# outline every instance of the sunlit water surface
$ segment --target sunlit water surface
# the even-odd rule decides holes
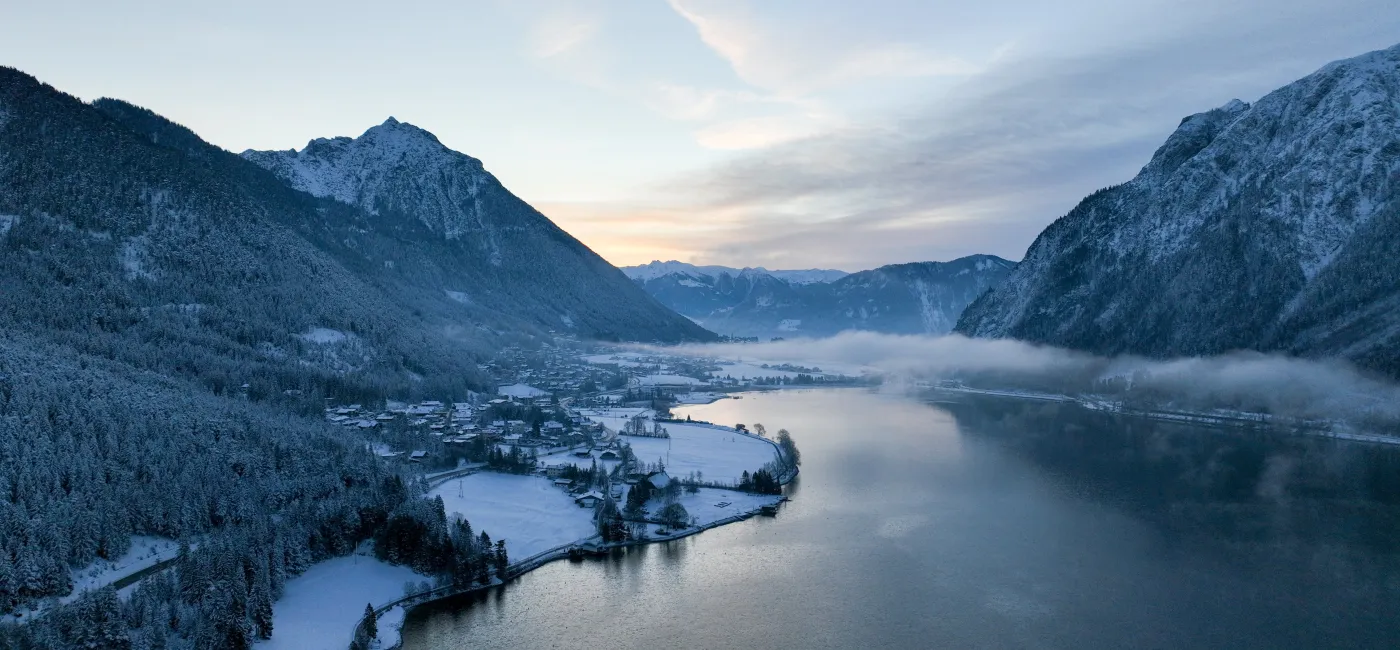
[[[402,632],[407,650],[479,648],[1255,648],[1400,647],[1400,585],[1391,542],[1367,518],[1391,516],[1390,505],[1334,520],[1258,494],[1270,486],[1248,485],[1243,506],[1206,504],[1178,479],[1136,478],[1134,460],[1146,453],[1155,468],[1181,439],[1212,466],[1235,434],[1206,430],[1121,441],[1101,423],[1035,411],[1002,420],[997,404],[967,408],[854,389],[767,392],[679,410],[679,414],[726,424],[755,422],[792,431],[803,453],[802,475],[777,519],[755,518],[676,542],[647,546],[606,559],[551,564],[487,595],[442,602],[414,611]],[[1017,437],[1020,430],[1043,440],[1072,433],[1096,446],[1125,447],[1123,463],[1079,462],[1073,452],[1037,453]]]

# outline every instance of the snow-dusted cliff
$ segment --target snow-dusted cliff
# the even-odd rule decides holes
[[[974,336],[1019,338],[1109,353],[1129,352],[1159,356],[1206,354],[1244,348],[1345,356],[1372,367],[1396,373],[1400,328],[1400,280],[1394,258],[1400,226],[1400,50],[1399,46],[1331,64],[1249,105],[1237,100],[1186,119],[1133,180],[1092,194],[1041,234],[1007,282],[966,309],[957,330]]]

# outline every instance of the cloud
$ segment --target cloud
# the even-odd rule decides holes
[[[689,85],[661,82],[652,85],[646,101],[651,108],[669,119],[684,121],[691,121],[707,119],[715,116],[721,109],[742,101],[750,100],[752,96],[747,96],[733,91],[697,88]]]
[[[670,6],[696,29],[703,42],[730,65],[741,79],[752,86],[792,97],[808,96],[818,91],[865,79],[974,74],[981,68],[957,57],[940,55],[926,45],[867,38],[852,38],[839,32],[812,37],[804,32],[803,15],[756,11],[756,5],[736,0],[669,0]]]
[[[709,125],[697,132],[702,145],[747,151],[742,155],[657,185],[654,192],[670,199],[673,220],[695,219],[720,211],[739,215],[729,237],[694,255],[705,262],[803,267],[835,264],[864,269],[887,263],[991,252],[1017,260],[1041,229],[1095,189],[1129,180],[1184,116],[1208,110],[1236,97],[1251,101],[1334,60],[1388,45],[1400,28],[1400,8],[1374,0],[1350,0],[1343,8],[1255,2],[1213,8],[1198,19],[1178,18],[1166,4],[1103,20],[1103,34],[1086,32],[1024,38],[1015,48],[1000,47],[975,74],[903,111],[873,110],[857,116],[833,111],[818,120],[796,115],[752,117]],[[857,73],[836,68],[813,72],[800,61],[806,49],[779,52],[782,39],[765,32],[747,4],[673,0],[672,6],[694,24],[704,40],[748,82],[785,94]],[[946,70],[914,45],[872,50],[837,45],[833,56],[865,74],[891,74],[893,70],[955,71],[973,71],[950,63]],[[1135,25],[1132,39],[1121,35],[1125,23]]]
[[[887,263],[949,259],[982,252],[1018,260],[1042,228],[1096,189],[1131,179],[1182,118],[1238,98],[1250,101],[1333,60],[1389,45],[1400,28],[1400,8],[1381,0],[1342,0],[1327,8],[1299,0],[1216,3],[1200,0],[1130,3],[1087,0],[1075,5],[1079,20],[1062,20],[1065,8],[1020,0],[999,0],[959,8],[911,1],[863,6],[817,0],[799,5],[715,0],[669,0],[683,34],[689,29],[738,76],[733,86],[701,73],[689,78],[660,67],[637,79],[609,83],[609,91],[630,96],[690,132],[706,165],[639,187],[625,203],[565,206],[582,238],[620,265],[666,257],[739,266],[872,268]],[[594,48],[578,46],[581,51],[550,60],[584,69],[575,78],[602,66],[588,58]]]
[[[833,114],[816,111],[809,113],[774,115],[742,118],[713,124],[696,132],[696,141],[702,146],[712,149],[739,150],[760,149],[783,143],[810,137],[826,132],[843,122],[842,118]]]
[[[534,24],[529,35],[530,52],[538,58],[551,58],[569,53],[592,39],[598,31],[599,26],[597,18],[575,10],[560,9],[546,14]]]
[[[936,379],[977,377],[988,385],[1007,387],[1022,385],[1053,386],[1070,394],[1094,392],[1123,397],[1095,381],[1106,378],[1131,380],[1133,394],[1156,400],[1159,406],[1241,409],[1309,419],[1333,420],[1351,428],[1400,425],[1400,385],[1363,375],[1341,361],[1312,360],[1256,353],[1240,353],[1215,357],[1154,360],[1132,357],[1105,358],[1074,351],[1011,340],[970,339],[956,335],[938,337],[889,335],[870,332],[849,332],[825,339],[797,339],[765,343],[693,345],[667,349],[697,356],[757,359],[772,363],[792,363],[851,373],[863,368],[896,378]]]

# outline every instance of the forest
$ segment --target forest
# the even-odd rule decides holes
[[[385,560],[440,572],[446,568],[425,559],[449,537],[445,520],[421,495],[423,487],[406,482],[370,453],[357,435],[272,405],[195,389],[185,380],[164,377],[5,331],[0,346],[0,591],[0,612],[7,614],[41,604],[40,611],[0,626],[0,646],[14,648],[239,648],[272,634],[271,607],[287,580],[321,560],[348,553],[367,540],[380,539]],[[107,587],[57,607],[50,598],[71,592],[71,570],[126,553],[134,534],[180,539],[183,548],[174,570],[149,576],[124,600]]]

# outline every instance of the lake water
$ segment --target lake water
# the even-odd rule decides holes
[[[672,543],[643,547],[605,559],[551,564],[491,593],[416,609],[403,629],[407,650],[462,648],[1388,648],[1400,647],[1400,569],[1396,568],[1398,468],[1392,451],[1275,434],[1199,429],[1116,418],[1060,406],[1002,400],[943,404],[857,389],[763,392],[677,412],[722,424],[758,423],[791,430],[803,454],[803,471],[777,519],[757,518]]]

